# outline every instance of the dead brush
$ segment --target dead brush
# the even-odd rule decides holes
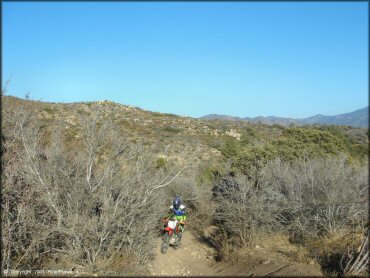
[[[357,250],[351,252],[349,251],[345,254],[342,255],[341,262],[341,266],[342,264],[343,259],[347,261],[344,269],[343,272],[345,276],[368,276],[369,274],[369,231],[366,232],[368,233],[364,235],[362,242],[360,246]]]
[[[305,243],[309,251],[311,257],[318,261],[325,272],[329,274],[344,274],[350,270],[356,270],[350,267],[356,262],[352,260],[361,257],[360,250],[356,251],[357,247],[361,245],[363,238],[363,234],[356,232],[341,231],[334,234],[329,235],[312,240]],[[359,275],[357,272],[352,275]]]
[[[259,235],[256,241],[256,246],[259,246],[264,251],[271,253],[277,253],[282,255],[286,257],[291,260],[302,263],[311,263],[313,259],[310,255],[308,250],[305,246],[298,245],[291,243],[289,236],[285,234],[281,233],[277,233],[270,235]]]

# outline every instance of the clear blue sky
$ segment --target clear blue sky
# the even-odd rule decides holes
[[[3,19],[2,72],[3,84],[12,75],[7,94],[24,97],[28,91],[32,99],[56,102],[90,101],[107,99],[118,103],[137,106],[149,110],[197,117],[211,113],[226,114],[236,116],[266,116],[270,115],[300,118],[320,113],[328,115],[350,112],[368,105],[368,2],[362,2],[276,2],[235,2],[231,3],[223,2],[153,2],[109,2],[61,2],[3,2]]]

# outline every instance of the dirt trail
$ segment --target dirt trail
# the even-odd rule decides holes
[[[150,265],[150,269],[151,275],[187,276],[212,275],[216,274],[213,269],[215,262],[213,258],[214,254],[214,250],[201,242],[189,231],[185,231],[183,235],[182,243],[179,249],[175,251],[171,246],[165,254],[161,254],[160,249],[161,239],[158,240],[158,245],[155,251],[154,258]]]
[[[264,250],[256,251],[245,257],[238,262],[233,264],[227,264],[214,261],[215,250],[207,244],[201,241],[193,234],[189,231],[185,231],[183,237],[182,244],[178,250],[174,250],[171,246],[165,254],[160,253],[161,240],[159,237],[153,260],[149,265],[150,275],[163,276],[230,276],[286,276],[323,276],[322,272],[316,267],[309,265],[294,262],[279,258],[276,254]]]

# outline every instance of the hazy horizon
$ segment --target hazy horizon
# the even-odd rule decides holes
[[[356,109],[352,111],[350,111],[339,113],[334,115],[330,115],[321,113],[314,114],[309,116],[308,117],[319,115],[328,116],[335,116],[341,114],[345,114],[350,113],[355,111],[364,109],[369,107],[367,104],[366,106]],[[265,114],[265,115],[254,116],[257,117],[277,117],[286,118],[290,118],[283,115],[269,115]],[[238,117],[243,118],[249,117],[251,116],[245,115],[247,116],[237,116],[221,114],[220,114],[213,113],[207,115],[217,115],[224,116]],[[300,118],[294,118],[297,119],[302,119]],[[208,116],[206,115],[204,115],[204,116]],[[254,118],[254,117],[250,117],[252,118]],[[306,118],[308,118],[307,117],[303,117]]]
[[[52,102],[71,102],[109,100],[122,104],[135,106],[154,112],[170,113],[198,118],[210,114],[216,114],[243,117],[271,116],[291,118],[306,118],[317,114],[334,115],[349,113],[368,106],[368,2],[362,2],[288,2],[230,2],[172,2],[137,3],[127,2],[2,2],[3,26],[2,87],[11,75],[13,77],[7,89],[9,95],[23,97],[29,92],[31,98]]]

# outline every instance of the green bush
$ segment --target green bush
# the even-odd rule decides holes
[[[245,174],[249,172],[254,167],[258,169],[263,166],[269,161],[279,157],[285,161],[294,161],[294,160],[305,156],[310,157],[324,157],[328,155],[337,155],[343,152],[348,154],[348,149],[343,141],[328,132],[314,129],[300,128],[288,128],[283,131],[282,137],[276,138],[265,144],[245,148],[236,155],[234,156],[233,169],[240,171]]]
[[[251,137],[256,137],[257,136],[257,132],[255,128],[253,127],[248,127],[247,130],[248,135],[253,136]]]
[[[170,126],[167,126],[163,128],[164,131],[174,133],[178,133],[182,131],[182,129],[180,128],[178,128]]]
[[[351,155],[361,158],[366,158],[368,156],[369,152],[369,145],[367,144],[355,144],[350,146],[350,151]]]
[[[46,112],[49,114],[54,115],[56,113],[56,109],[55,108],[47,107],[42,110]]]
[[[319,128],[322,130],[328,131],[336,137],[343,141],[347,148],[350,154],[353,158],[362,159],[368,155],[368,131],[365,132],[352,127],[331,125],[329,126],[323,126]]]
[[[156,167],[157,169],[164,168],[166,166],[167,160],[165,158],[161,157],[157,159],[156,162]]]
[[[151,116],[158,117],[163,117],[163,114],[158,112],[151,112]]]
[[[174,114],[168,113],[152,112],[151,111],[151,116],[158,117],[179,117],[179,116]]]
[[[233,157],[237,155],[240,151],[241,148],[239,143],[235,140],[233,139],[229,139],[225,142],[224,146],[221,149],[221,153],[227,157]]]
[[[279,155],[277,149],[273,145],[269,144],[259,145],[243,149],[233,160],[233,165],[232,170],[237,172],[241,172],[245,174],[249,174],[252,169],[256,168],[258,169],[263,166],[269,161],[275,159]]]
[[[201,169],[199,176],[197,177],[198,179],[198,184],[201,185],[211,185],[212,183],[215,179],[223,170],[220,166],[216,166],[212,165],[213,166],[206,166],[205,168]]]

